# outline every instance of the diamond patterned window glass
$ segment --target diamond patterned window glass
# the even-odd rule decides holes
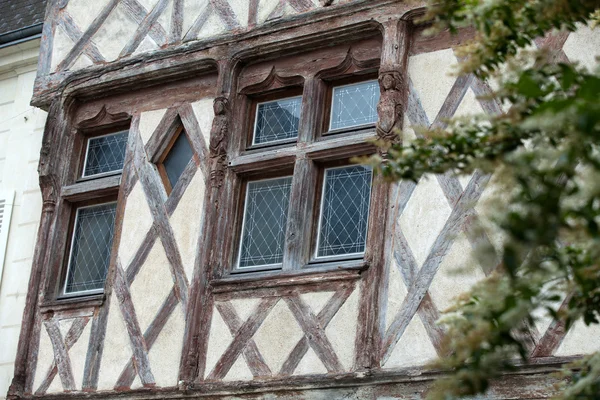
[[[187,136],[182,132],[175,141],[164,160],[163,163],[167,177],[172,188],[173,188],[184,171],[187,165],[193,156],[193,152]]]
[[[84,167],[83,172],[84,177],[122,170],[123,166],[128,135],[128,131],[123,131],[117,133],[90,138],[87,143],[87,147]]]
[[[377,104],[379,100],[380,94],[379,86],[376,80],[341,86],[333,88],[333,96],[330,125],[330,130],[334,130],[375,123],[377,120]]]
[[[362,254],[365,249],[370,199],[372,172],[371,168],[363,166],[350,166],[346,167],[326,169],[325,175],[317,245],[317,258],[355,254]]]
[[[109,203],[100,205],[77,208],[75,225],[65,286],[64,293],[69,294],[92,291],[99,291],[103,289],[110,258],[114,229],[116,209],[116,203]]]
[[[281,263],[283,259],[283,249],[292,179],[291,177],[280,178],[249,182],[247,186],[244,215],[238,267],[245,268],[276,265]]]
[[[253,145],[262,144],[296,138],[298,134],[298,129],[301,110],[301,96],[273,101],[258,104],[253,139]]]

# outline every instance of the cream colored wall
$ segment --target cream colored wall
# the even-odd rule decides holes
[[[28,284],[36,236],[41,210],[41,198],[37,175],[37,167],[46,113],[29,105],[35,80],[39,48],[39,39],[0,49],[0,191],[7,190],[16,192],[5,259],[0,261],[4,266],[0,279],[0,398],[4,398],[12,378],[22,315]]]

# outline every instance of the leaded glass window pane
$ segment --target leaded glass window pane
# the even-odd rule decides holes
[[[189,141],[184,133],[181,133],[176,140],[163,162],[167,177],[172,188],[174,187],[184,171],[187,165],[194,155]]]
[[[117,133],[95,137],[88,139],[86,155],[83,176],[85,177],[105,173],[122,170],[123,166],[128,135],[128,131],[124,131]]]
[[[292,179],[291,177],[279,178],[252,182],[248,182],[245,204],[244,217],[238,268],[243,268],[281,264],[283,259],[283,249]]]
[[[350,166],[346,167],[326,169],[325,175],[318,238],[317,257],[324,257],[355,254],[362,254],[365,250],[372,178],[372,169],[364,166]]]
[[[298,136],[298,129],[301,110],[301,96],[273,101],[258,104],[256,118],[253,141],[253,145],[262,144],[295,138]]]
[[[376,123],[377,119],[377,104],[379,100],[380,94],[379,86],[376,80],[336,87],[333,90],[333,95],[330,126],[330,130],[340,129],[368,124]]]
[[[83,207],[77,210],[69,263],[64,293],[67,294],[89,291],[94,291],[103,289],[110,258],[114,229],[116,209],[116,203],[109,203],[95,206]]]

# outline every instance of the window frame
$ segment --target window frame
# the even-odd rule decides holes
[[[122,174],[123,168],[117,170],[109,171],[101,173],[89,175],[85,175],[85,170],[87,165],[89,152],[89,145],[91,140],[100,138],[105,137],[117,135],[122,133],[126,130],[115,130],[117,131],[106,133],[97,133],[86,137],[83,145],[84,149],[82,152],[82,159],[80,163],[81,165],[78,180],[92,180],[100,178],[107,176],[117,175]]]
[[[342,162],[338,162],[334,164],[322,165],[319,171],[319,181],[317,187],[317,194],[315,200],[315,208],[313,214],[313,223],[311,246],[311,256],[309,264],[322,264],[330,262],[357,260],[363,259],[366,251],[366,242],[368,238],[369,228],[368,216],[370,215],[371,209],[373,190],[373,172],[371,168],[371,180],[369,190],[367,221],[367,225],[365,235],[365,250],[359,253],[352,253],[340,255],[324,256],[318,257],[318,249],[321,233],[322,214],[324,209],[323,203],[324,203],[326,183],[327,183],[326,177],[327,171],[335,169],[341,169],[360,164],[352,164],[349,159]]]
[[[67,293],[66,290],[69,272],[71,268],[71,260],[75,238],[75,231],[77,224],[77,219],[79,214],[79,210],[93,207],[101,205],[113,204],[117,205],[117,197],[113,195],[114,196],[108,196],[96,198],[95,199],[73,204],[71,212],[70,211],[71,217],[69,223],[69,228],[67,234],[67,245],[65,249],[65,256],[63,260],[63,265],[61,269],[60,288],[58,298],[61,299],[76,298],[96,295],[104,293],[104,288],[91,290],[82,291]],[[113,241],[114,239],[114,232],[113,234]],[[107,266],[107,272],[109,267]]]
[[[239,267],[242,248],[242,242],[245,228],[248,193],[248,185],[252,182],[261,182],[291,177],[290,196],[293,183],[293,173],[286,174],[268,175],[266,177],[262,175],[247,179],[244,179],[240,193],[239,210],[235,223],[236,231],[232,264],[231,274],[244,274],[253,272],[274,271],[278,271],[282,269],[283,263],[283,258],[281,263],[255,266],[251,267]],[[289,215],[286,219],[286,225],[284,232],[283,245],[285,245],[285,237],[287,229],[287,219]],[[288,205],[288,214],[289,212],[289,203]]]
[[[249,103],[249,110],[245,118],[246,132],[242,148],[246,151],[250,151],[270,148],[280,146],[293,145],[298,143],[300,131],[296,137],[269,142],[256,144],[254,141],[258,116],[258,105],[281,100],[285,100],[299,97],[301,101],[300,120],[302,120],[302,114],[304,110],[304,93],[303,86],[295,85],[281,89],[248,96]]]
[[[156,167],[158,171],[167,194],[169,197],[174,187],[172,186],[168,176],[164,162],[168,156],[175,143],[181,135],[185,135],[185,137],[192,152],[192,156],[190,160],[194,159],[195,155],[193,149],[192,144],[189,137],[186,132],[182,123],[181,122],[167,143],[163,151],[157,159],[155,163]]]
[[[233,139],[234,148],[230,150],[229,170],[234,173],[227,178],[235,194],[230,202],[234,215],[230,220],[235,232],[226,244],[224,268],[212,280],[228,276],[232,279],[246,279],[283,276],[290,273],[306,273],[345,269],[364,269],[368,267],[368,241],[365,247],[365,251],[359,254],[316,257],[316,232],[320,217],[320,203],[324,180],[324,170],[334,165],[342,167],[351,165],[350,160],[353,156],[364,156],[376,153],[376,147],[367,140],[376,138],[376,123],[346,128],[324,135],[324,114],[329,112],[333,102],[326,95],[342,82],[349,84],[374,80],[378,73],[372,66],[359,73],[345,71],[336,75],[318,76],[312,79],[306,79],[302,89],[302,106],[298,137],[291,144],[279,142],[258,147],[248,147],[247,144],[254,132],[257,115],[257,105],[264,102],[292,97],[283,94],[298,89],[297,85],[280,87],[275,91],[269,91],[269,87],[263,87],[264,93],[239,91],[237,101],[247,106],[238,108],[234,114],[234,123],[246,127],[242,140]],[[253,180],[266,180],[270,176],[283,176],[283,172],[272,172],[278,169],[292,170],[292,184],[285,237],[283,263],[275,265],[239,268],[239,258],[245,218],[247,183]],[[295,207],[305,207],[302,219],[307,221],[297,234],[306,241],[299,246],[305,248],[294,254],[289,254],[289,238],[293,215],[298,212]],[[294,205],[294,192],[306,178],[313,183],[304,205]],[[368,213],[372,212],[375,180],[371,179]],[[373,226],[370,215],[367,222],[367,238],[371,237]],[[310,94],[316,94],[318,106],[309,107],[312,100]],[[307,172],[301,172],[298,168],[299,163],[306,163]],[[301,177],[302,173],[306,173],[311,177]],[[302,133],[310,128],[310,134]],[[313,121],[308,126],[306,121]]]

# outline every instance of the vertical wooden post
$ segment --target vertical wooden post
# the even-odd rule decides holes
[[[195,382],[204,379],[207,348],[213,309],[213,300],[209,285],[210,280],[223,266],[223,259],[227,247],[224,243],[228,220],[222,215],[223,203],[229,200],[232,183],[226,165],[226,156],[230,146],[233,102],[235,89],[236,61],[229,59],[219,61],[216,97],[214,102],[215,116],[211,130],[210,145],[210,178],[204,203],[205,224],[198,239],[197,252],[186,317],[186,325],[183,350],[179,374],[180,385],[185,389]]]
[[[44,277],[46,273],[50,253],[48,244],[52,237],[56,224],[55,212],[59,198],[60,184],[57,172],[59,160],[55,156],[60,143],[62,133],[66,130],[67,124],[66,114],[68,107],[62,102],[60,98],[56,98],[51,104],[46,122],[38,169],[40,186],[42,191],[43,203],[42,212],[38,234],[38,245],[35,249],[25,305],[16,355],[14,376],[8,392],[8,399],[17,398],[30,389],[28,383],[32,382],[37,358],[37,349],[41,323],[37,306],[44,291]]]
[[[389,185],[379,176],[374,176],[369,221],[369,234],[365,256],[365,261],[369,264],[369,268],[364,274],[360,289],[359,321],[355,347],[356,353],[354,369],[366,370],[380,367],[380,355],[382,339],[381,325],[380,298],[379,294],[386,285],[384,273],[386,260],[391,252],[389,241],[386,241],[386,233],[389,228],[387,215],[389,199]],[[380,137],[386,140],[399,140],[399,136],[389,134],[402,128],[402,117],[406,102],[402,100],[406,97],[405,87],[410,34],[407,22],[390,18],[382,23],[383,44],[379,76],[379,80],[382,92],[378,106],[378,123],[377,130]],[[386,75],[390,75],[391,83],[383,82]]]

